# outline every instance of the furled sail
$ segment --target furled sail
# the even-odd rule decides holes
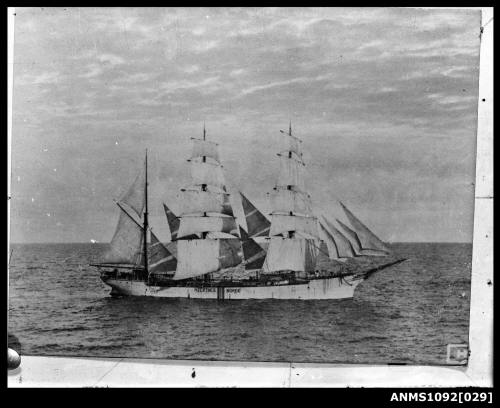
[[[102,263],[124,264],[141,265],[143,241],[143,229],[123,210],[121,210],[115,232],[110,243],[110,249],[103,255]]]
[[[169,274],[173,275],[175,272],[177,264],[177,260],[173,255],[159,240],[151,231],[151,242],[148,247],[148,267],[150,273],[158,273]]]
[[[205,162],[191,161],[191,173],[193,185],[199,186],[203,185],[212,186],[216,187],[220,189],[224,186],[224,179],[221,166],[213,163]]]
[[[183,190],[183,209],[182,216],[199,214],[202,215],[205,213],[212,213],[228,215],[233,215],[232,209],[229,203],[228,194],[229,193],[196,190]]]
[[[315,270],[317,255],[318,257],[318,248],[314,239],[294,238],[271,237],[269,246],[263,268],[263,273],[272,273],[278,271],[284,271],[288,270],[302,272],[310,272]]]
[[[242,205],[246,220],[248,232],[249,237],[262,237],[269,236],[269,232],[271,224],[269,220],[252,204],[244,194],[240,192],[241,199]]]
[[[221,232],[233,235],[238,237],[238,229],[234,217],[216,216],[183,216],[181,220],[177,239],[185,238],[195,234],[207,232]]]
[[[192,160],[199,158],[207,157],[212,159],[219,163],[220,161],[218,150],[218,145],[217,143],[201,139],[191,138],[193,142],[193,149],[191,157]]]
[[[194,239],[192,240],[182,240],[178,241],[177,252],[178,263],[176,272],[173,278],[175,280],[187,279],[235,266],[241,263],[242,259],[238,254],[239,240],[231,239]]]
[[[288,231],[297,232],[304,234],[311,238],[319,238],[319,232],[316,218],[312,216],[286,215],[273,213],[270,233],[271,236],[279,235],[288,232]]]
[[[333,239],[335,243],[337,249],[337,253],[339,258],[348,258],[356,256],[354,249],[349,241],[333,224],[323,217],[324,221],[326,224],[326,229],[327,231]]]
[[[246,231],[240,226],[240,233],[243,252],[245,263],[245,270],[256,270],[261,269],[264,263],[266,256],[266,251],[254,240],[250,238]]]
[[[361,247],[365,249],[374,249],[389,252],[388,247],[367,227],[341,202],[340,203],[350,223],[356,232],[358,236],[361,243]]]
[[[270,193],[272,202],[273,214],[278,213],[288,214],[291,212],[300,215],[312,214],[312,207],[311,200],[308,194],[287,189],[279,188]]]
[[[121,198],[121,199],[118,201],[127,205],[134,210],[140,218],[144,209],[145,203],[145,166],[139,173],[133,183],[129,189]]]

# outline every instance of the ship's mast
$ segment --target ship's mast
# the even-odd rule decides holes
[[[292,134],[291,121],[288,130],[279,130],[285,137],[285,148],[280,151],[280,175],[271,197],[273,202],[271,216],[270,241],[265,261],[263,267],[263,273],[273,273],[277,271],[309,272],[314,269],[317,257],[317,251],[315,247],[315,241],[320,237],[317,228],[317,221],[312,212],[310,197],[303,186],[302,171],[304,164],[300,147],[301,140]]]
[[[206,128],[205,123],[204,121],[203,134],[203,139],[205,142],[206,138]],[[206,231],[203,231],[202,234],[202,239],[206,239],[208,234]],[[205,163],[206,161],[206,156],[202,156],[202,162]],[[203,184],[202,187],[202,191],[206,191],[206,185]],[[205,213],[204,211],[203,216],[206,217],[207,215],[206,211]]]
[[[147,241],[148,219],[148,190],[147,159],[147,150],[146,148],[145,167],[145,208],[144,215],[143,234],[144,236],[143,241],[144,249],[143,247],[144,259],[144,263],[145,273],[148,277],[148,252]]]

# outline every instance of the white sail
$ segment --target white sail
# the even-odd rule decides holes
[[[316,261],[318,253],[318,249],[314,239],[293,238],[271,237],[266,258],[263,267],[263,273],[270,273],[287,270],[296,271],[303,271],[307,272],[314,271],[316,265]]]
[[[196,190],[185,190],[183,193],[183,207],[182,216],[200,214],[198,215],[203,215],[203,213],[215,213],[229,215],[233,214],[230,205],[228,207],[228,193]]]
[[[288,156],[280,155],[280,171],[278,179],[278,186],[284,187],[291,186],[295,189],[300,191],[304,191],[304,184],[302,175],[303,167],[304,166],[302,162],[293,158],[288,158]]]
[[[329,256],[329,258],[333,260],[337,260],[340,258],[338,252],[336,244],[333,238],[329,232],[321,222],[319,223],[320,227],[320,233],[322,240],[326,242]]]
[[[288,214],[291,212],[295,214],[308,215],[312,213],[312,207],[311,200],[308,194],[301,192],[280,188],[270,193],[272,203],[273,213],[279,213]]]
[[[143,237],[143,229],[135,222],[122,210],[120,214],[116,229],[111,241],[109,250],[104,255],[102,261],[104,263],[127,264],[132,264],[139,265],[142,257]]]
[[[284,144],[282,152],[286,153],[291,152],[295,154],[297,158],[301,158],[302,154],[300,148],[300,146],[301,140],[293,136],[286,135]]]
[[[223,197],[223,209],[221,213],[227,215],[234,216],[234,214],[231,203],[229,197],[231,195],[226,193]],[[224,192],[226,192],[226,190],[224,186],[223,188]]]
[[[142,169],[139,173],[131,186],[125,194],[121,198],[119,201],[126,204],[130,207],[136,212],[140,218],[144,209],[145,203],[145,169]]]
[[[346,225],[339,220],[337,218],[337,223],[341,226],[349,240],[356,254],[357,255],[361,255],[362,247],[361,249],[361,244],[359,238],[356,233],[356,232],[351,229]]]
[[[193,240],[181,240],[177,241],[177,258],[178,260],[176,272],[173,278],[175,280],[185,279],[201,275],[219,270],[219,240],[205,239],[195,239]]]
[[[191,174],[194,185],[201,185],[214,186],[220,189],[222,189],[224,185],[224,179],[221,166],[209,162],[205,162],[191,161]]]
[[[181,220],[179,229],[177,239],[199,233],[204,232],[222,232],[233,235],[238,236],[238,229],[234,217],[214,216],[183,216]]]
[[[359,238],[361,245],[362,249],[372,249],[376,250],[389,252],[389,250],[383,241],[379,238],[354,215],[341,201],[340,203],[350,223],[356,232]]]
[[[201,139],[192,138],[193,144],[193,149],[191,157],[192,160],[203,157],[207,157],[212,159],[219,163],[220,161],[218,150],[218,145],[217,143]]]
[[[339,257],[343,258],[347,258],[354,257],[356,254],[352,245],[348,239],[330,222],[324,217],[323,217],[326,227],[327,232],[331,235],[335,242],[338,254]]]
[[[173,279],[176,280],[186,279],[217,271],[224,268],[235,266],[241,263],[241,259],[237,254],[236,245],[239,245],[239,241],[234,239],[194,239],[192,240],[179,240],[177,246],[177,259],[178,257],[177,269]]]
[[[319,232],[316,218],[311,216],[307,217],[303,216],[286,215],[278,214],[271,214],[271,223],[270,236],[280,235],[289,231],[295,231],[312,238],[319,238]]]
[[[300,145],[302,142],[299,138],[289,133],[286,133],[282,131],[282,152],[287,152],[285,153],[291,152],[296,154],[298,158],[301,158],[302,156]]]

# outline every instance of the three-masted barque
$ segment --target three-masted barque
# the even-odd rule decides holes
[[[352,229],[337,219],[338,228],[325,217],[317,218],[313,213],[311,199],[305,187],[302,174],[305,166],[301,150],[302,141],[292,134],[291,124],[288,131],[281,131],[282,149],[278,152],[280,171],[275,187],[269,194],[272,208],[270,220],[251,203],[246,196],[240,193],[246,222],[246,231],[236,220],[225,184],[217,143],[207,140],[204,128],[202,138],[192,138],[192,153],[188,161],[191,168],[191,183],[181,190],[182,202],[182,213],[176,216],[166,204],[163,204],[171,235],[171,244],[164,245],[153,232],[148,222],[148,179],[147,151],[143,168],[128,191],[116,203],[120,211],[118,223],[109,248],[100,261],[92,265],[100,269],[102,282],[111,287],[111,295],[147,296],[179,298],[226,299],[337,299],[353,297],[356,287],[374,273],[403,261],[395,258],[378,266],[369,268],[344,268],[348,260],[360,257],[388,257],[391,250],[341,203]],[[317,265],[320,253],[326,254],[334,267],[324,270]]]

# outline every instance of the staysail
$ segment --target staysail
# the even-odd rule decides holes
[[[160,241],[152,231],[150,234],[151,238],[151,242],[148,247],[148,257],[149,272],[157,274],[160,273],[165,274],[174,275],[176,270],[177,262],[176,258],[173,255]]]
[[[242,205],[246,220],[248,233],[249,237],[265,237],[269,236],[269,232],[271,224],[269,220],[252,204],[244,194],[240,192],[241,199]]]
[[[240,233],[246,270],[257,270],[261,269],[264,263],[266,256],[266,251],[254,240],[250,238],[246,231],[240,226]]]
[[[340,203],[350,223],[356,232],[359,238],[362,248],[389,252],[388,247],[367,227],[341,202]]]
[[[300,139],[292,135],[291,124],[288,133],[281,130],[285,147],[283,151],[278,154],[280,158],[280,171],[277,182],[272,195],[272,208],[269,246],[263,268],[263,273],[272,273],[280,271],[310,272],[315,270],[316,262],[320,246],[319,232],[317,219],[312,214],[309,196],[305,191],[302,174],[305,165],[302,160],[302,155],[299,148]]]
[[[325,224],[324,226],[320,223],[321,226],[326,229],[327,234],[331,236],[335,243],[336,248],[337,252],[337,256],[340,258],[350,258],[355,257],[356,254],[352,245],[346,237],[327,219],[324,216],[323,219]]]
[[[336,219],[337,223],[341,226],[352,245],[356,255],[360,255],[362,250],[361,243],[358,236],[355,231],[354,231],[342,222],[340,220]]]
[[[337,223],[341,226],[353,247],[356,256],[387,256],[389,253],[386,251],[371,249],[362,248],[360,240],[356,232],[351,229],[341,221],[337,219]]]
[[[170,231],[171,237],[171,241],[175,241],[177,239],[178,229],[179,231],[180,220],[169,208],[165,203],[163,203],[164,211],[166,216]]]

